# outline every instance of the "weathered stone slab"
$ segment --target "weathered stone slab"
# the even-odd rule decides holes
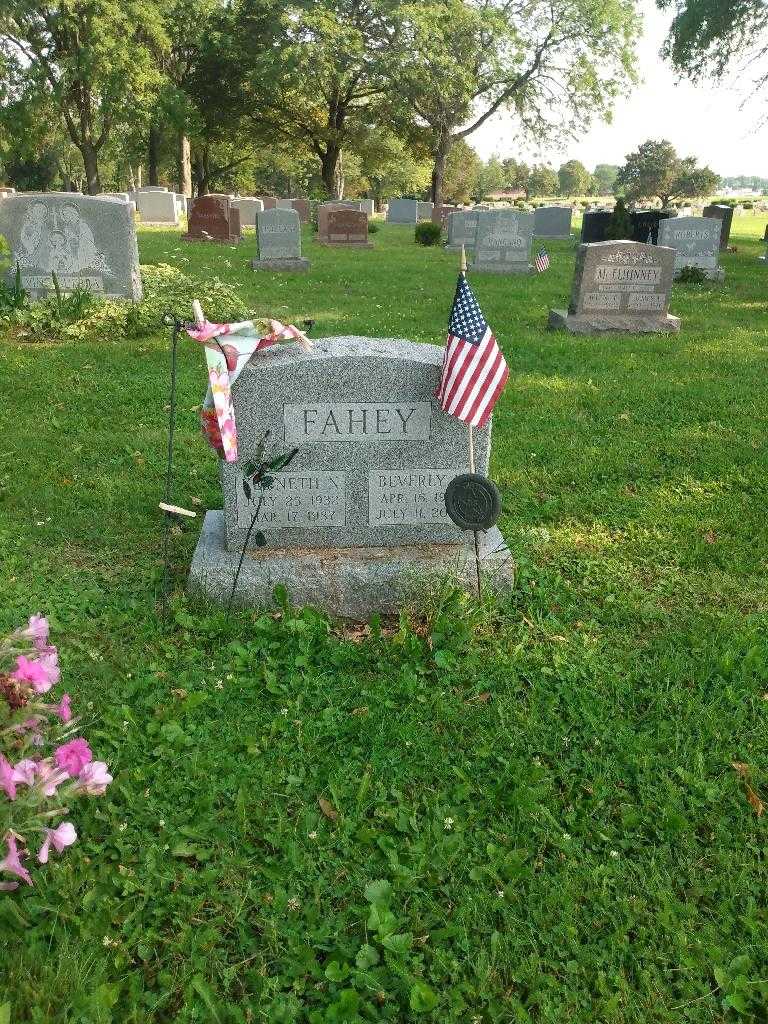
[[[179,221],[179,209],[175,193],[171,193],[164,189],[154,188],[150,190],[144,189],[138,190],[134,193],[138,212],[143,224],[170,226],[177,226]]]
[[[375,211],[375,201],[372,199],[361,199],[360,202],[361,209],[369,216],[373,215]]]
[[[670,247],[675,250],[675,273],[677,277],[684,267],[691,266],[701,268],[709,279],[723,281],[726,274],[719,265],[720,239],[722,223],[718,218],[692,217],[678,217],[661,221],[659,228],[659,245]]]
[[[676,211],[669,209],[661,210],[655,209],[647,210],[634,210],[630,212],[630,217],[632,228],[630,240],[650,244],[658,244],[658,238],[660,225],[664,220],[676,217]]]
[[[241,227],[255,227],[257,213],[262,212],[264,208],[262,200],[252,197],[237,197],[232,200],[232,205],[239,211]]]
[[[572,207],[544,206],[534,210],[534,235],[539,238],[560,239],[569,239],[571,235]]]
[[[590,210],[583,213],[581,234],[580,239],[582,243],[589,243],[602,242],[606,240],[606,234],[612,215],[612,211],[606,210]]]
[[[712,217],[722,220],[722,226],[720,242],[720,250],[725,252],[728,248],[733,217],[734,212],[732,206],[717,204],[713,204],[703,208],[703,217]]]
[[[4,236],[11,251],[10,279],[15,273],[16,265],[20,266],[22,285],[34,299],[54,293],[53,277],[55,273],[61,291],[68,292],[80,287],[99,295],[139,300],[142,295],[135,226],[129,203],[70,193],[40,193],[7,197],[0,205],[0,235]]]
[[[418,213],[419,205],[417,201],[406,199],[392,199],[389,200],[386,218],[387,223],[416,225],[418,219]]]
[[[295,210],[277,207],[257,213],[257,225],[258,259],[252,261],[252,269],[257,270],[276,270],[305,271],[309,269],[309,261],[301,256],[301,232],[298,214]]]
[[[279,203],[278,197],[266,196],[260,198],[263,204],[263,208],[265,211],[277,208]]]
[[[524,273],[533,272],[530,256],[534,225],[534,215],[516,210],[489,210],[479,211],[474,244],[473,258],[470,266],[473,271],[499,274]]]
[[[299,448],[279,493],[286,492],[299,519],[286,526],[281,510],[270,525],[271,504],[265,501],[259,520],[270,547],[301,548],[386,547],[419,543],[462,544],[465,536],[447,517],[441,495],[452,477],[468,470],[467,427],[442,412],[433,397],[442,364],[443,347],[389,339],[333,338],[317,340],[312,355],[274,347],[252,358],[232,388],[241,463],[250,459],[267,429],[277,450]],[[228,546],[241,548],[250,520],[250,512],[243,515],[242,465],[221,463]],[[476,458],[479,472],[488,470],[490,426],[476,433]]]
[[[460,251],[463,244],[468,254],[474,246],[478,218],[479,214],[476,210],[459,210],[448,214],[447,221],[448,239],[445,247],[446,251]]]
[[[668,308],[674,271],[675,251],[669,248],[628,241],[609,241],[599,243],[581,244],[578,249],[570,304],[568,310],[550,310],[549,327],[566,329],[573,333],[593,334],[608,331],[619,331],[637,333],[672,333],[679,330],[680,319],[669,315]]]
[[[229,197],[210,194],[193,199],[190,206],[187,235],[181,236],[187,240],[216,242],[233,245],[239,244],[242,238],[239,209],[231,205]]]
[[[325,245],[366,247],[370,248],[372,244],[368,237],[368,217],[364,212],[356,210],[331,206],[321,206],[318,211],[318,241]]]
[[[430,220],[432,216],[433,205],[431,202],[423,201],[418,201],[417,206],[417,218],[419,221],[424,220]]]
[[[392,547],[325,548],[321,549],[267,548],[246,551],[233,600],[235,606],[270,607],[276,586],[283,585],[296,606],[313,605],[331,615],[367,622],[374,614],[395,614],[410,603],[423,607],[426,592],[436,592],[447,580],[474,594],[477,576],[473,541],[465,535],[462,545],[417,544]],[[241,553],[227,548],[223,512],[208,511],[189,574],[189,591],[221,604],[228,604]],[[514,586],[515,564],[500,532],[497,527],[479,536],[479,552],[484,591],[503,593]]]

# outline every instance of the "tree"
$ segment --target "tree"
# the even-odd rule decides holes
[[[584,195],[589,192],[592,182],[592,177],[583,164],[577,160],[569,160],[561,166],[558,172],[559,190],[563,196],[571,196]]]
[[[561,135],[577,125],[580,131],[594,118],[608,118],[615,95],[629,88],[636,78],[632,58],[632,42],[637,32],[633,0],[413,0],[404,17],[399,76],[402,83],[402,97],[415,116],[416,123],[427,131],[433,160],[432,200],[440,203],[447,158],[457,140],[466,139],[498,111],[511,110],[522,133],[535,133],[540,141],[558,131]]]
[[[616,202],[615,206],[606,228],[605,236],[606,240],[631,240],[633,231],[632,221],[623,198],[619,197]]]
[[[474,193],[478,202],[491,193],[503,190],[505,183],[505,175],[503,166],[497,155],[493,155],[486,163],[481,162],[475,184]]]
[[[658,141],[648,140],[633,153],[627,155],[625,166],[620,169],[615,182],[615,189],[631,201],[658,197],[664,207],[673,199],[692,198],[709,194],[719,183],[719,176],[707,167],[698,168],[693,157],[680,159],[670,141],[662,140]]]
[[[603,164],[596,164],[593,174],[595,193],[605,195],[612,193],[615,181],[619,171],[619,167],[615,165]]]
[[[367,186],[366,190],[371,192],[379,209],[386,198],[423,194],[430,181],[430,161],[417,154],[403,141],[390,132],[371,132],[356,150],[360,160],[362,180],[359,184]]]
[[[482,166],[482,161],[474,149],[463,140],[458,140],[451,149],[447,159],[443,187],[443,201],[452,204],[467,204],[478,191],[478,182]],[[431,160],[428,165],[425,187],[431,184]],[[506,185],[506,169],[504,179]]]
[[[560,185],[557,173],[549,165],[534,165],[530,173],[527,183],[526,190],[528,196],[540,196],[551,197],[557,195]]]
[[[391,92],[398,28],[399,0],[292,0],[282,10],[280,34],[269,48],[260,43],[241,46],[243,61],[249,67],[242,91],[247,100],[247,115],[254,126],[267,137],[310,148],[319,161],[322,180],[328,195],[340,198],[344,186],[339,171],[342,152],[362,142],[367,134],[384,120],[380,110],[390,102],[387,93]],[[237,23],[265,6],[264,0],[241,0]]]
[[[721,78],[735,57],[743,56],[749,66],[757,67],[768,54],[768,4],[763,0],[656,0],[660,9],[672,9],[675,14],[663,52],[678,70],[696,80],[707,73]],[[757,85],[762,86],[768,82],[768,70],[758,74]]]
[[[167,44],[162,22],[153,0],[68,0],[67,4],[53,0],[4,0],[0,12],[0,46],[8,59],[14,61],[28,88],[51,98],[71,140],[82,156],[88,193],[100,192],[98,157],[116,123],[128,123],[159,81],[153,58]]]
[[[512,158],[507,158],[503,163],[505,175],[505,187],[511,191],[520,190],[527,193],[527,187],[531,172],[531,168],[526,163],[518,161]]]

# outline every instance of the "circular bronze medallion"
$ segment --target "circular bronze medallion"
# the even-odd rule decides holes
[[[451,481],[446,490],[445,497],[445,507],[450,519],[463,530],[488,530],[497,523],[501,510],[501,497],[497,487],[492,481],[478,474],[469,474],[459,475]]]

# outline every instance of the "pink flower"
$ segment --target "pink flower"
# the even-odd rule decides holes
[[[113,780],[105,762],[95,761],[88,764],[81,770],[74,791],[94,796],[102,796],[108,786]]]
[[[22,635],[27,638],[32,640],[38,649],[42,649],[47,643],[49,635],[49,624],[47,618],[39,614],[33,614],[29,619],[27,628],[23,630]]]
[[[68,773],[55,767],[49,758],[39,762],[37,765],[37,772],[42,792],[44,796],[51,797],[55,795],[57,787],[69,777]]]
[[[54,647],[53,649],[48,649],[38,659],[32,660],[23,655],[18,656],[16,662],[16,669],[11,673],[11,677],[17,681],[29,683],[37,693],[45,693],[60,680],[60,672],[57,662],[57,653]]]
[[[70,696],[67,692],[62,697],[58,705],[53,706],[53,710],[63,723],[67,723],[71,720],[72,716]]]
[[[0,872],[4,871],[14,875],[26,882],[28,885],[32,885],[31,877],[28,871],[23,867],[17,846],[15,834],[8,832],[5,837],[7,845],[8,851],[5,858],[0,863]]]
[[[31,729],[32,730],[36,729],[44,720],[43,716],[36,715],[29,718],[18,724],[13,727],[15,732],[19,733],[23,733]]]
[[[33,784],[38,765],[33,759],[24,759],[16,763],[14,770],[14,777],[16,782],[30,786]]]
[[[61,853],[67,847],[73,844],[77,838],[77,834],[73,825],[69,822],[63,822],[54,830],[47,828],[44,830],[45,834],[45,839],[38,853],[38,860],[42,865],[48,862],[50,847],[52,844],[57,853]]]
[[[73,776],[78,776],[84,766],[92,761],[92,752],[86,740],[82,737],[78,737],[58,747],[54,752],[54,757],[58,768]]]
[[[0,786],[5,792],[8,798],[13,801],[16,797],[16,787],[17,779],[15,770],[9,761],[0,753]]]

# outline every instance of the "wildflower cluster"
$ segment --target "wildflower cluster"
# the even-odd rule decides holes
[[[49,644],[49,626],[46,617],[34,614],[25,627],[0,640],[0,891],[16,890],[20,880],[31,885],[33,877],[24,862],[35,846],[38,863],[46,864],[53,849],[58,854],[77,840],[74,824],[64,819],[73,800],[81,797],[102,795],[112,778],[105,763],[94,759],[87,740],[77,735],[79,720],[73,716],[69,694],[63,694],[56,704],[45,696],[60,680],[57,649]]]

